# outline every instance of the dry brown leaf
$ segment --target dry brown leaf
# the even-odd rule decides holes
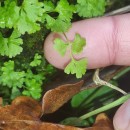
[[[4,98],[0,97],[0,106],[4,105],[3,104],[3,99]]]
[[[4,107],[0,107],[0,130],[22,130],[20,129],[28,127],[28,123],[25,122],[29,122],[32,121],[36,122],[34,121],[40,122],[41,109],[41,105],[36,101],[31,98],[22,96],[17,98],[11,103],[13,104],[5,106]]]
[[[113,130],[113,126],[111,121],[110,120],[106,115],[105,113],[103,113],[99,114],[96,118],[96,120],[94,126],[95,127],[105,127],[103,126],[111,128],[110,130]]]
[[[41,106],[38,102],[33,99],[29,97],[26,97],[22,96],[24,97],[19,97],[14,100],[11,105],[8,105],[4,107],[0,107],[0,130],[82,130],[81,128],[71,127],[72,126],[67,126],[56,124],[41,122],[40,119],[42,107]]]
[[[70,126],[66,126],[58,124],[48,123],[43,123],[39,125],[38,124],[33,126],[33,125],[29,128],[33,128],[31,129],[26,129],[29,130],[83,130],[83,128],[74,127]]]
[[[88,128],[83,129],[85,130],[114,130],[113,125],[112,123],[106,115],[105,113],[100,113],[102,114],[97,115],[96,120],[93,126],[94,127]]]
[[[42,110],[43,114],[53,113],[54,112],[60,108],[62,106],[76,94],[79,92],[80,92],[81,87],[83,84],[83,80],[79,82],[74,84],[67,84],[63,85],[51,90],[47,91],[44,96],[42,102]]]
[[[42,122],[40,120],[40,116],[42,111],[41,106],[38,102],[31,98],[22,96],[24,97],[19,97],[14,100],[11,105],[8,105],[4,107],[0,107],[0,130],[114,130],[109,126],[111,126],[111,122],[109,120],[104,114],[99,114],[101,115],[97,116],[96,121],[93,127],[84,129],[84,128],[73,127],[71,126],[66,126],[58,124]]]

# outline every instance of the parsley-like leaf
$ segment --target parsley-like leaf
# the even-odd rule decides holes
[[[66,67],[64,71],[65,73],[70,74],[76,74],[77,79],[78,78],[80,78],[86,73],[87,61],[84,57],[84,59],[78,60],[78,61],[73,59],[72,61],[71,59],[71,61]]]
[[[60,0],[59,3],[58,3],[56,8],[55,9],[56,12],[58,12],[60,17],[68,21],[70,21],[71,17],[72,19],[73,12],[75,12],[75,8],[74,5],[69,5],[69,2],[66,0]]]
[[[66,0],[60,0],[57,4],[56,8],[55,8],[54,12],[57,12],[59,14],[56,19],[55,19],[49,15],[45,14],[44,13],[43,17],[46,18],[47,23],[46,25],[48,29],[50,29],[55,32],[66,32],[69,28],[71,25],[71,20],[72,16],[75,11],[75,7],[73,5],[69,5],[69,2]]]
[[[74,59],[73,53],[74,54],[78,54],[82,52],[83,51],[83,47],[86,45],[86,41],[84,37],[83,39],[79,34],[76,34],[74,40],[72,41],[68,41],[68,40],[67,38],[67,42],[65,42],[61,39],[60,38],[56,38],[54,41],[54,45],[53,47],[59,52],[61,56],[64,56],[68,48],[70,49],[70,54],[71,58],[70,56],[71,60],[70,63],[65,67],[64,72],[68,74],[76,74],[77,79],[78,78],[81,78],[83,74],[84,75],[85,74],[87,67],[87,59],[84,58],[79,60]]]
[[[45,77],[44,78],[43,74],[34,74],[29,68],[27,72],[26,71],[25,83],[25,87],[22,93],[23,95],[30,96],[36,99],[39,99],[41,97],[42,87],[41,89],[42,81]]]
[[[10,61],[12,60],[9,61],[4,63],[4,65],[1,70],[2,71],[2,75],[0,77],[0,83],[4,84],[2,85],[7,85],[9,87],[17,87],[21,88],[23,84],[24,80],[25,72],[24,71],[20,72],[18,72],[14,71],[14,61]]]
[[[40,65],[41,64],[41,60],[42,56],[37,53],[36,53],[34,57],[34,59],[30,64],[30,66],[34,67]]]
[[[16,2],[8,0],[9,1],[5,1],[4,6],[0,7],[0,27],[4,28],[5,27],[14,28],[18,30],[21,34],[24,34],[25,32],[32,33],[37,32],[35,31],[40,30],[40,24],[36,22],[41,22],[42,17],[44,10],[42,7],[43,7],[43,3],[42,2],[38,2],[38,0],[23,0],[23,2],[21,6],[17,6]]]
[[[84,37],[83,39],[79,34],[76,34],[75,37],[74,41],[72,43],[72,52],[73,54],[77,54],[83,51],[83,47],[86,45],[86,41]]]
[[[29,79],[31,80],[26,80],[26,85],[27,85],[23,92],[21,93],[24,95],[33,97],[35,99],[39,99],[41,96],[42,89],[41,88],[41,84],[39,83],[34,79]]]
[[[64,56],[66,52],[67,48],[69,44],[58,38],[57,37],[54,41],[54,48],[62,55],[60,56]]]
[[[43,12],[42,6],[43,8],[43,4],[42,2],[38,2],[38,0],[24,0],[21,7],[18,8],[20,8],[19,17],[19,18],[16,24],[15,29],[16,27],[19,31],[20,32],[23,34],[27,31],[29,33],[33,33],[37,31],[38,30],[40,30],[40,24],[36,22],[41,21],[41,17],[44,11]]]
[[[20,11],[19,7],[17,7],[15,2],[14,1],[10,2],[12,1],[5,1],[5,6],[1,7],[0,5],[0,27],[4,28],[7,27],[12,28],[15,24],[19,16],[19,9]]]
[[[71,26],[71,22],[61,18],[60,16],[56,19],[55,19],[52,17],[48,15],[46,15],[46,20],[47,22],[46,27],[49,29],[51,29],[51,31],[56,32],[66,32],[69,28]]]
[[[106,0],[77,0],[77,3],[79,4],[76,5],[77,9],[77,14],[78,12],[79,16],[84,17],[91,17],[100,16],[104,14],[105,10]]]
[[[23,42],[21,38],[20,39],[20,35],[15,29],[12,34],[9,38],[4,38],[0,32],[0,42],[1,40],[0,47],[0,53],[3,57],[5,55],[10,57],[11,58],[17,55],[18,53],[19,55],[22,51],[23,50],[21,46],[20,46]]]
[[[50,1],[44,1],[43,5],[44,9],[44,12],[53,12],[55,8],[54,4]]]

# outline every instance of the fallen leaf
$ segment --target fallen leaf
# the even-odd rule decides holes
[[[4,98],[0,97],[0,106],[4,105],[3,104],[3,99]]]
[[[53,113],[54,112],[60,108],[62,106],[76,94],[79,92],[80,92],[81,87],[83,84],[84,83],[83,80],[79,82],[74,84],[67,84],[63,85],[51,90],[47,91],[44,96],[42,102],[42,110],[43,114]]]
[[[107,117],[105,113],[100,113],[102,114],[97,115],[96,120],[93,126],[94,127],[88,128],[83,129],[85,130],[114,130],[113,125],[109,118]]]
[[[81,130],[83,129],[79,128],[68,126],[43,122],[40,121],[41,112],[42,112],[41,106],[38,102],[33,99],[29,97],[22,96],[17,98],[11,103],[13,104],[5,106],[4,107],[0,107],[0,130]]]
[[[97,127],[105,127],[103,126],[108,127],[112,129],[113,129],[113,127],[112,123],[108,117],[107,117],[105,113],[100,113],[102,114],[99,114],[96,118],[95,124],[92,126]]]
[[[28,123],[37,122],[42,122],[40,121],[41,109],[41,105],[36,101],[29,97],[26,97],[22,96],[17,98],[11,103],[13,104],[5,106],[4,107],[0,107],[0,130],[22,130],[20,129],[28,127]]]
[[[42,111],[42,107],[38,102],[33,99],[29,97],[22,96],[17,98],[11,103],[13,104],[5,106],[4,107],[0,107],[0,130],[114,130],[112,129],[110,124],[112,124],[107,117],[103,114],[98,115],[96,119],[96,121],[93,127],[87,128],[81,128],[69,126],[62,125],[58,124],[43,122],[40,121],[40,116]]]
[[[25,113],[25,115],[29,115],[35,118],[35,117],[40,118],[41,116],[42,111],[41,106],[41,104],[37,101],[31,98],[32,97],[30,97],[22,96],[18,97],[12,101],[12,106],[18,109],[17,111],[19,111],[19,114],[21,109],[21,113],[24,115]]]
[[[26,129],[29,130],[85,130],[82,128],[74,127],[70,126],[66,126],[58,124],[48,123],[43,123],[39,125],[38,124],[34,126],[32,126],[30,127],[34,129]]]

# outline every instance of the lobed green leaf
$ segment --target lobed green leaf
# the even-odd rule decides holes
[[[38,0],[23,0],[23,2],[21,6],[17,6],[16,2],[14,1],[5,1],[4,6],[0,7],[0,27],[5,28],[5,27],[12,28],[12,27],[16,29],[22,34],[25,34],[23,33],[28,32],[30,34],[35,32],[39,30],[40,30],[40,24],[36,22],[41,22],[43,13],[44,11],[43,7],[43,3],[42,2],[38,2]]]
[[[83,50],[83,48],[86,44],[86,39],[81,37],[78,33],[77,35],[76,33],[74,41],[72,43],[72,53],[75,54],[81,53]]]
[[[65,67],[64,72],[68,74],[76,74],[77,79],[78,78],[81,78],[86,72],[87,65],[87,61],[85,58],[77,61],[73,59],[72,59],[70,63]]]
[[[9,38],[4,38],[0,32],[0,39],[1,43],[0,46],[1,50],[0,48],[0,54],[3,56],[9,56],[10,58],[14,57],[22,52],[23,48],[20,46],[23,42],[21,38],[20,39],[20,35],[18,31],[14,30],[12,34]]]
[[[16,23],[19,17],[19,13],[20,9],[16,4],[16,2],[12,1],[13,2],[9,1],[5,1],[5,6],[1,7],[0,5],[0,27],[2,28],[9,27],[7,28],[12,28]]]
[[[69,44],[58,38],[57,37],[54,41],[54,49],[55,49],[59,52],[61,56],[64,56],[66,52],[67,48],[69,45]]]
[[[99,16],[103,15],[105,11],[106,1],[107,0],[77,0],[77,3],[79,4],[76,5],[77,9],[77,14],[78,12],[79,16],[84,17],[88,17],[88,18],[92,17]]]
[[[37,53],[36,53],[34,57],[34,59],[30,64],[31,67],[35,67],[41,64],[41,60],[42,56]]]
[[[17,87],[21,88],[24,82],[25,72],[24,71],[18,72],[14,71],[14,61],[10,61],[12,60],[9,61],[4,63],[4,66],[1,68],[2,74],[0,77],[0,83],[4,85],[5,86],[7,86],[11,88],[12,87]]]
[[[54,12],[57,12],[58,14],[57,18],[54,18],[49,15],[42,15],[45,17],[42,19],[46,19],[47,23],[46,25],[48,29],[51,29],[51,31],[56,32],[65,32],[69,30],[67,29],[69,29],[71,25],[71,21],[73,13],[75,12],[75,8],[74,5],[70,5],[68,1],[66,0],[60,0],[57,4],[56,8],[55,8]]]

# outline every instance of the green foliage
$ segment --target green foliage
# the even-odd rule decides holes
[[[41,99],[44,84],[51,79],[50,77],[55,73],[55,69],[49,64],[45,60],[42,47],[43,42],[44,38],[50,31],[57,32],[64,32],[68,31],[71,26],[71,22],[76,20],[98,16],[102,16],[105,11],[106,0],[79,0],[75,1],[61,0],[48,0],[44,1],[32,0],[22,0],[18,1],[14,0],[5,0],[0,3],[0,60],[0,95],[6,103],[9,102],[16,97],[22,95],[30,96],[36,99]],[[76,116],[72,117],[66,119],[61,122],[63,124],[77,126],[88,126],[88,121],[75,117],[82,114],[82,110],[88,112],[93,110],[98,107],[97,104],[105,105],[109,102],[112,102],[117,97],[117,93],[113,90],[107,87],[102,87],[104,88],[100,88],[89,90],[85,90],[73,97],[71,101],[71,105],[73,108],[73,110],[76,109]],[[67,40],[66,42],[60,39],[54,39],[54,48],[59,52],[61,56],[65,55],[67,50],[70,49],[70,57],[71,61],[66,67],[64,71],[68,74],[76,74],[76,78],[81,78],[86,72],[87,63],[87,59],[83,58],[78,60],[73,57],[78,54],[82,53],[83,49],[86,45],[86,40],[76,33],[74,40],[72,41]],[[80,18],[76,16],[79,14]]]
[[[48,2],[51,7],[49,9],[46,5],[45,8],[46,9],[48,10],[46,11],[52,11],[52,9],[54,9],[53,12],[57,12],[58,14],[59,15],[55,18],[54,18],[47,14],[44,14],[43,16],[46,20],[47,21],[47,25],[46,25],[48,29],[51,29],[51,31],[58,32],[66,32],[69,28],[71,26],[71,22],[72,16],[75,11],[75,6],[73,5],[69,5],[68,1],[66,0],[60,0],[57,4],[56,8],[54,8],[50,2]]]
[[[80,14],[78,6],[82,5],[80,1],[77,1],[77,3],[74,3],[67,0],[62,0],[54,1],[48,0],[44,1],[32,0],[24,0],[20,1],[12,0],[5,0],[0,2],[0,60],[1,58],[0,67],[0,94],[7,100],[13,99],[17,96],[22,95],[26,95],[31,96],[36,99],[40,98],[42,90],[42,85],[46,83],[49,79],[55,72],[55,69],[45,61],[42,48],[43,44],[44,36],[46,36],[50,30],[54,32],[64,32],[68,31],[71,26],[71,21],[73,21],[73,16],[75,13]],[[78,54],[82,52],[83,48],[85,45],[85,39],[80,37],[77,33],[73,42],[69,42],[67,43],[61,40],[57,39],[55,40],[55,44],[54,48],[63,56],[65,55],[67,49],[71,48],[71,63],[66,67],[65,72],[69,74],[70,73],[75,73],[78,78],[82,77],[82,75],[86,72],[86,68],[87,62],[85,59],[78,60],[74,59],[74,54]],[[99,5],[100,2],[96,1],[98,4],[93,4],[95,2],[91,1],[90,2],[93,6],[93,8],[98,6],[98,12],[102,12],[102,8],[104,8],[103,1]],[[90,16],[95,16],[94,14]],[[79,67],[79,70],[76,68]]]
[[[110,88],[106,86],[101,86],[103,87],[96,88],[85,90],[79,93],[72,98],[71,102],[71,106],[74,108],[78,108],[78,110],[79,112],[83,110],[84,109],[88,110],[89,112],[91,107],[92,110],[93,109],[97,107],[98,107],[97,105],[102,105],[100,104],[104,105],[109,103],[110,102],[116,100],[119,95],[119,93],[111,88]],[[116,85],[117,85],[117,82],[113,81],[109,82]],[[93,104],[97,104],[96,103],[98,102],[98,104],[96,105]],[[96,106],[93,108],[92,107],[92,106]]]
[[[78,78],[80,78],[86,73],[87,63],[87,59],[85,58],[79,59],[81,60],[76,60],[73,55],[76,54],[78,54],[82,52],[83,50],[83,48],[86,44],[86,40],[83,38],[78,34],[76,34],[73,42],[68,41],[66,42],[65,42],[62,40],[58,38],[57,37],[54,41],[54,48],[63,56],[65,55],[67,48],[69,48],[71,52],[70,55],[71,55],[71,59],[70,63],[66,66],[64,72],[68,74],[76,74],[77,79]]]
[[[20,8],[19,17],[19,18],[16,24],[16,29],[17,27],[19,31],[23,34],[27,31],[29,33],[33,33],[37,31],[38,30],[40,30],[40,24],[36,22],[41,21],[41,17],[43,13],[43,8],[42,10],[43,3],[39,2],[37,1],[39,0],[24,0],[21,7],[18,8]]]
[[[14,61],[10,61],[12,60],[9,61],[4,63],[4,65],[1,69],[2,73],[0,77],[0,83],[4,85],[5,87],[7,85],[9,87],[17,87],[21,88],[23,84],[25,75],[25,72],[24,71],[20,72],[16,72],[14,69]]]
[[[24,95],[33,97],[34,99],[38,99],[41,97],[42,87],[41,89],[42,82],[45,78],[42,74],[38,73],[40,74],[33,74],[31,70],[27,70],[25,78],[25,84],[24,89],[22,93]]]
[[[46,27],[49,29],[51,29],[51,31],[56,32],[63,32],[66,31],[64,32],[68,31],[69,27],[70,29],[71,23],[65,20],[63,20],[59,18],[55,19],[48,15],[46,15],[46,19],[47,23]]]
[[[60,122],[60,124],[73,126],[84,127],[85,126],[89,126],[89,123],[85,120],[79,119],[81,118],[74,117],[70,117],[68,118],[67,118]]]
[[[88,18],[92,17],[99,16],[103,15],[105,11],[106,0],[77,0],[77,2],[78,4],[76,5],[77,9],[77,14],[78,12],[79,16],[84,17],[88,17]]]
[[[67,48],[69,45],[70,44],[63,41],[62,40],[57,38],[57,39],[54,40],[54,44],[55,42],[54,47],[58,52],[59,52],[61,56],[64,56],[66,52]]]
[[[34,67],[40,65],[41,63],[42,56],[37,53],[36,53],[34,57],[34,59],[30,64],[31,67]]]
[[[0,32],[0,42],[1,40],[0,47],[0,54],[3,56],[9,56],[11,58],[16,56],[16,55],[21,53],[23,49],[22,48],[20,45],[23,44],[22,39],[21,40],[20,35],[18,31],[14,30],[10,37],[8,38],[4,38]]]
[[[85,47],[86,43],[86,42],[85,38],[82,38],[78,33],[77,35],[76,33],[75,38],[72,44],[72,53],[75,54],[81,53],[83,51],[83,47]]]
[[[74,12],[75,14],[76,12],[76,8],[74,5],[70,5],[68,1],[66,0],[62,0],[58,1],[56,5],[52,2],[50,1],[38,2],[38,0],[23,0],[22,4],[19,7],[17,4],[15,0],[9,1],[11,0],[7,0],[4,2],[4,6],[0,6],[0,27],[3,28],[7,27],[10,28],[14,28],[18,30],[21,34],[25,34],[23,33],[27,32],[30,34],[40,30],[40,22],[44,23],[44,25],[46,21],[46,26],[49,30],[50,29],[55,32],[64,32],[68,30],[71,25],[71,20]],[[54,15],[54,16],[50,14],[53,13]],[[57,14],[58,12],[58,16],[56,16]]]
[[[102,106],[105,106],[110,103],[118,99],[120,96],[118,92],[106,86],[103,86],[101,87],[89,89],[85,89],[87,90],[82,91],[76,95],[71,99],[71,106],[73,109],[71,110],[77,114],[73,115],[77,117],[69,117],[65,119],[61,122],[61,124],[77,126],[88,126],[92,125],[95,121],[95,117],[94,116],[87,118],[89,119],[84,120],[81,115],[85,116],[82,114],[92,112],[94,110]],[[111,83],[117,85],[117,82],[116,82],[112,80]],[[109,114],[113,112],[111,110]]]
[[[7,28],[12,28],[16,23],[18,19],[19,15],[20,8],[17,6],[15,1],[12,1],[12,2],[8,0],[7,0],[4,2],[4,6],[0,6],[0,17],[1,15],[0,20],[0,27],[2,28],[9,27]]]
[[[76,74],[77,79],[78,78],[81,78],[86,72],[87,65],[87,61],[84,57],[84,59],[77,60],[73,59],[71,61],[65,68],[64,72],[68,74]]]
[[[62,121],[60,123],[64,125],[68,125],[80,127],[90,127],[95,121],[95,116],[92,116],[90,115],[92,112],[93,114],[93,115],[99,111],[93,111],[97,109],[97,108],[109,106],[109,104],[114,103],[112,102],[116,100],[122,95],[119,95],[119,92],[114,90],[113,89],[106,86],[100,86],[102,87],[93,88],[84,90],[77,94],[72,98],[70,103],[71,105],[71,109],[69,111],[72,116],[71,118],[70,116],[66,118]],[[110,83],[111,83],[118,86],[118,84],[115,80],[111,80]],[[108,114],[112,114],[114,112],[112,111],[106,111],[104,112]],[[88,114],[90,112],[89,117]],[[128,96],[127,98],[130,96],[126,95]],[[101,110],[100,112],[102,112]],[[85,112],[86,114],[84,114]],[[87,114],[87,118],[86,117]]]
[[[13,87],[11,93],[10,99],[12,100],[19,96],[23,95],[22,94],[19,88],[15,87]]]
[[[1,92],[2,92],[3,95],[4,93],[3,97],[10,96],[10,99],[14,99],[16,97],[21,95],[20,89],[21,89],[24,83],[25,73],[24,71],[18,72],[13,69],[15,69],[14,66],[14,61],[10,61],[12,60],[9,61],[4,63],[4,65],[1,69],[2,72],[0,78],[0,84],[4,86],[4,87],[0,87],[2,88]],[[7,85],[8,88],[6,88]]]
[[[52,1],[44,1],[43,5],[44,9],[44,13],[51,12],[53,12],[55,8],[54,3],[53,5]]]
[[[35,99],[39,99],[41,97],[42,89],[43,91],[42,85],[44,80],[46,80],[46,74],[49,74],[51,71],[52,75],[54,70],[52,66],[48,65],[46,67],[46,71],[37,70],[38,73],[37,74],[33,72],[32,72],[31,68],[26,71],[15,71],[15,66],[14,61],[9,60],[9,61],[4,63],[3,67],[1,67],[1,73],[0,80],[0,84],[4,86],[4,87],[8,87],[10,92],[10,98],[13,99],[17,96],[24,95],[33,97]],[[42,63],[41,54],[40,56],[37,52],[34,57],[35,60],[31,62],[34,66],[29,65],[31,66],[29,67],[40,67],[40,64],[38,63]],[[45,66],[41,66],[44,67],[45,70]]]
[[[36,22],[41,21],[41,17],[43,13],[43,8],[42,10],[43,3],[39,2],[37,1],[39,0],[24,0],[21,6],[17,6],[16,2],[15,1],[11,1],[7,0],[4,7],[0,7],[0,14],[2,17],[0,19],[1,23],[0,21],[0,27],[4,28],[7,27],[11,28],[13,27],[18,30],[21,34],[24,34],[25,32],[32,33],[37,32],[35,31],[40,30],[40,24]]]
[[[85,8],[86,10],[87,11],[83,11],[83,14],[87,13],[89,14],[88,18],[89,17],[95,16],[103,14],[105,5],[105,0],[101,0],[101,3],[97,0],[90,0],[92,1],[86,0],[80,1],[78,0],[76,6],[71,4],[66,0],[59,0],[55,5],[53,2],[49,1],[40,2],[37,0],[23,0],[23,1],[19,7],[17,3],[15,0],[9,1],[11,0],[5,0],[3,6],[1,3],[0,10],[0,27],[3,28],[11,28],[15,29],[12,34],[9,38],[4,38],[0,32],[0,39],[2,42],[0,46],[2,46],[0,50],[1,55],[5,55],[11,57],[9,58],[13,57],[22,52],[22,48],[18,45],[22,45],[22,39],[20,39],[21,34],[25,34],[25,32],[29,33],[30,34],[40,30],[40,23],[41,23],[45,24],[48,29],[50,29],[55,32],[63,32],[67,31],[70,27],[71,25],[71,21],[73,17],[73,14],[77,12],[80,14],[81,10]],[[78,39],[78,35],[75,40],[75,41],[79,42]],[[84,8],[79,6],[83,6],[81,5],[85,6]],[[78,49],[78,45],[77,43],[77,47]]]

